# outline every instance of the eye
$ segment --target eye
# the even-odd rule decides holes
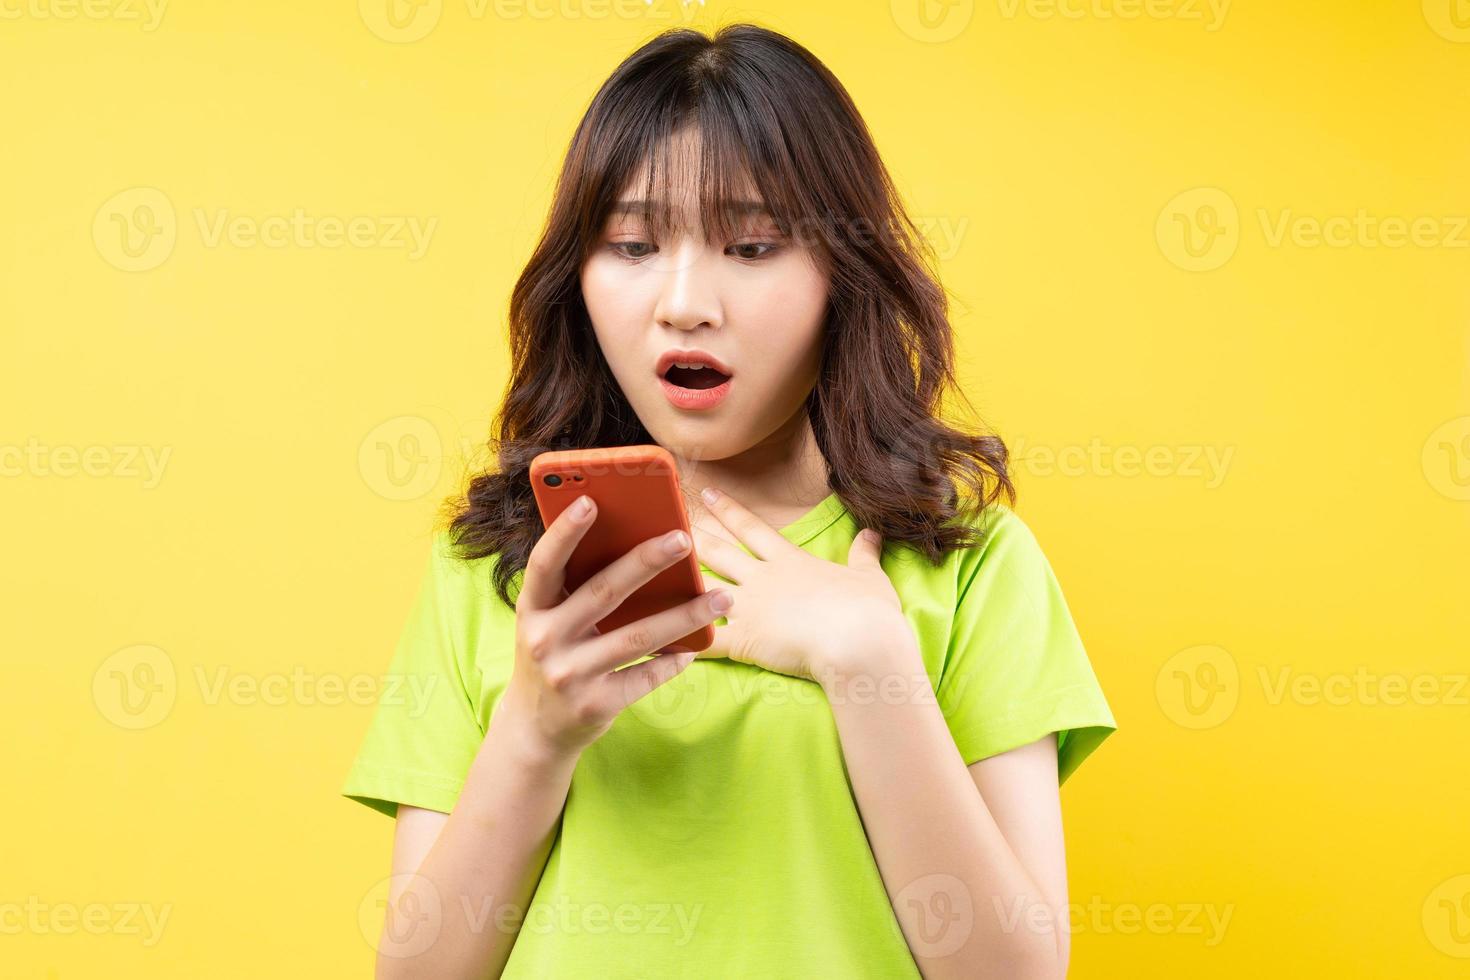
[[[646,242],[628,241],[610,243],[608,247],[613,253],[627,260],[634,261],[647,257],[652,252],[647,252],[636,254],[630,254],[623,249],[631,249],[635,251],[639,249],[652,249],[656,247]]]
[[[755,261],[766,257],[778,250],[780,246],[774,243],[762,242],[747,242],[734,244],[730,248],[736,250],[764,248],[766,251],[755,254],[740,254],[736,257],[748,260]]]

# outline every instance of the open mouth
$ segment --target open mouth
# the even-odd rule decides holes
[[[707,366],[692,368],[681,367],[676,364],[670,367],[663,375],[664,379],[677,387],[695,390],[704,390],[716,387],[728,380],[729,376]]]

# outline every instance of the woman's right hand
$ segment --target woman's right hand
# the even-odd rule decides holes
[[[596,503],[584,495],[558,515],[531,550],[516,605],[515,664],[504,698],[526,730],[534,751],[553,756],[575,756],[606,732],[623,708],[683,671],[694,658],[693,652],[663,654],[620,671],[616,668],[654,652],[724,615],[729,609],[716,603],[733,600],[728,591],[717,589],[602,635],[594,626],[641,585],[685,555],[691,546],[687,532],[678,531],[643,541],[563,597],[566,562],[596,517]]]

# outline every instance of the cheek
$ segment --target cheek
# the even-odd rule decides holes
[[[792,267],[757,290],[749,292],[741,310],[740,321],[750,325],[750,344],[742,344],[742,349],[758,352],[760,360],[783,367],[778,373],[786,377],[805,376],[815,371],[820,355],[827,303],[828,288],[826,280],[809,263],[793,263]]]
[[[626,349],[626,345],[619,342],[638,330],[638,325],[646,321],[647,313],[645,301],[637,289],[632,288],[626,277],[619,274],[620,270],[603,258],[595,257],[584,265],[581,276],[582,295],[595,333],[611,364],[618,351]]]

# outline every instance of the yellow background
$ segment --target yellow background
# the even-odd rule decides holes
[[[1464,976],[1470,969],[1470,808],[1466,556],[1470,551],[1470,127],[1470,8],[1416,3],[1240,2],[1213,10],[1200,0],[889,3],[431,2],[392,21],[382,3],[178,3],[153,22],[140,0],[0,1],[0,312],[4,669],[0,700],[8,792],[0,844],[0,972],[12,977],[368,976],[373,953],[358,921],[388,870],[390,821],[336,796],[424,564],[428,521],[484,437],[507,373],[503,318],[510,288],[537,235],[565,144],[590,95],[621,58],[662,27],[755,20],[808,45],[849,86],[908,202],[941,249],[969,395],[1016,449],[1021,508],[1056,568],[1122,729],[1065,786],[1076,976]],[[247,231],[298,211],[313,221],[363,219],[357,244],[259,243]],[[434,223],[423,255],[392,244],[398,217]],[[1418,240],[1392,247],[1383,219],[1420,224]],[[157,935],[127,917],[128,906],[169,916]],[[222,217],[245,232],[214,238]]]

